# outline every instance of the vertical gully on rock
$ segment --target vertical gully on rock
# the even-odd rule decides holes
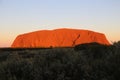
[[[73,42],[72,45],[73,46],[75,46],[77,40],[79,39],[80,35],[80,33]]]

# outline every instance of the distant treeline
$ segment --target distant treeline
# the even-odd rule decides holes
[[[71,47],[38,47],[32,48],[34,47],[26,48],[28,47],[22,48],[24,47],[20,48],[16,48],[8,47],[3,47],[5,48],[0,48],[0,51],[20,51],[24,50],[22,51],[27,50],[36,50],[47,49],[60,48],[73,48]]]
[[[71,48],[50,48],[46,49],[40,48],[33,48],[35,49],[29,48],[21,48],[17,49],[7,48],[1,48],[0,51],[0,80],[120,80],[120,41],[119,41],[117,42],[116,42],[111,45],[104,45],[96,43],[92,43],[77,45],[75,47]]]

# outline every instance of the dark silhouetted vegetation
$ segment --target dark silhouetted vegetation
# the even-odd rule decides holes
[[[96,43],[84,44],[78,45],[73,48],[59,48],[41,49],[37,48],[31,49],[13,49],[9,48],[5,49],[0,49],[0,80],[120,80],[120,42],[117,42],[112,45],[106,46],[108,45],[103,45]]]

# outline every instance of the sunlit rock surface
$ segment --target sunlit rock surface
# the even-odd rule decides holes
[[[110,44],[106,38],[104,34],[100,33],[87,30],[71,29],[61,28],[63,29],[47,30],[43,30],[27,33],[19,35],[18,35],[11,46],[11,47],[16,48],[43,48],[58,47],[74,47],[76,45],[86,43],[96,42],[102,44],[108,45]]]

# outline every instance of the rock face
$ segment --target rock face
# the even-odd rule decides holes
[[[57,47],[74,47],[76,45],[86,43],[96,42],[102,44],[108,45],[110,44],[107,40],[104,34],[100,33],[87,30],[70,29],[69,29],[64,28],[62,29],[48,30],[44,30],[32,32],[16,36],[18,37],[16,38],[11,46],[11,47],[16,48],[38,48],[38,47],[42,48]]]

